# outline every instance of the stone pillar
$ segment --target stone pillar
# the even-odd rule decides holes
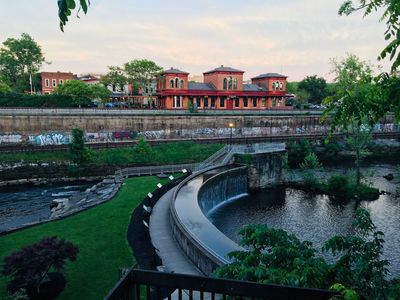
[[[253,191],[262,189],[276,185],[282,184],[283,173],[285,161],[287,160],[287,153],[286,149],[281,151],[273,152],[269,153],[247,154],[243,154],[235,155],[235,162],[239,163],[243,163],[248,165],[248,179],[249,191]]]

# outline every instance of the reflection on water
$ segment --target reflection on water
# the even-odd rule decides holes
[[[61,184],[41,186],[17,186],[0,188],[0,232],[12,228],[17,227],[23,224],[48,219],[50,216],[50,205],[53,199],[62,198],[66,198],[93,185],[94,184],[69,184]]]
[[[299,190],[279,188],[262,191],[226,204],[213,211],[209,216],[214,225],[234,241],[239,242],[240,238],[238,234],[241,227],[246,224],[266,224],[271,227],[283,229],[298,236],[302,240],[311,240],[316,248],[321,248],[324,241],[335,235],[343,235],[352,233],[351,225],[354,219],[354,212],[357,204],[353,201],[341,202],[330,200],[326,195],[311,195]],[[376,226],[385,233],[385,240],[384,257],[391,262],[390,270],[392,276],[400,276],[400,198],[396,198],[395,193],[400,181],[398,177],[392,181],[388,181],[381,176],[391,173],[396,174],[396,168],[390,165],[374,166],[374,173],[363,171],[369,174],[367,180],[371,181],[378,189],[393,193],[389,195],[381,195],[378,200],[370,202],[363,201],[359,205],[369,211]]]

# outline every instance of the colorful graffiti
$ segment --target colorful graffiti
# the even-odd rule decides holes
[[[70,138],[66,138],[64,134],[62,133],[45,133],[47,134],[42,134],[31,136],[29,136],[29,142],[32,144],[44,146],[45,145],[58,145],[67,144]]]

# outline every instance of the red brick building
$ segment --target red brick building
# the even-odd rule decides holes
[[[270,73],[262,74],[251,79],[251,84],[243,84],[243,71],[232,68],[222,66],[213,70],[204,73],[204,83],[189,82],[188,77],[189,73],[176,69],[172,68],[163,72],[162,76],[158,80],[157,85],[158,107],[165,109],[187,109],[189,101],[198,109],[282,109],[286,108],[286,82],[287,76],[282,75],[275,73]]]
[[[52,94],[55,88],[60,84],[62,84],[67,81],[70,80],[74,79],[74,75],[72,73],[58,72],[41,72],[42,92],[42,94]]]

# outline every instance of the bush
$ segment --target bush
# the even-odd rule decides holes
[[[301,169],[305,170],[306,169],[317,169],[322,167],[322,165],[319,161],[318,158],[315,153],[311,152],[304,158],[304,161],[299,165]]]
[[[338,174],[339,175],[334,175],[328,179],[326,186],[327,192],[327,193],[336,197],[345,198],[350,197],[352,193],[351,191],[351,187],[349,183],[348,177],[344,175]]]
[[[299,140],[301,141],[290,140],[288,144],[288,153],[289,165],[293,166],[296,165],[296,166],[303,162],[305,158],[309,153],[313,152],[313,149],[311,143],[307,140]]]
[[[13,93],[0,93],[0,107],[19,107],[42,108],[68,108],[77,107],[77,105],[74,105],[72,97],[68,96],[56,95],[33,95]]]

